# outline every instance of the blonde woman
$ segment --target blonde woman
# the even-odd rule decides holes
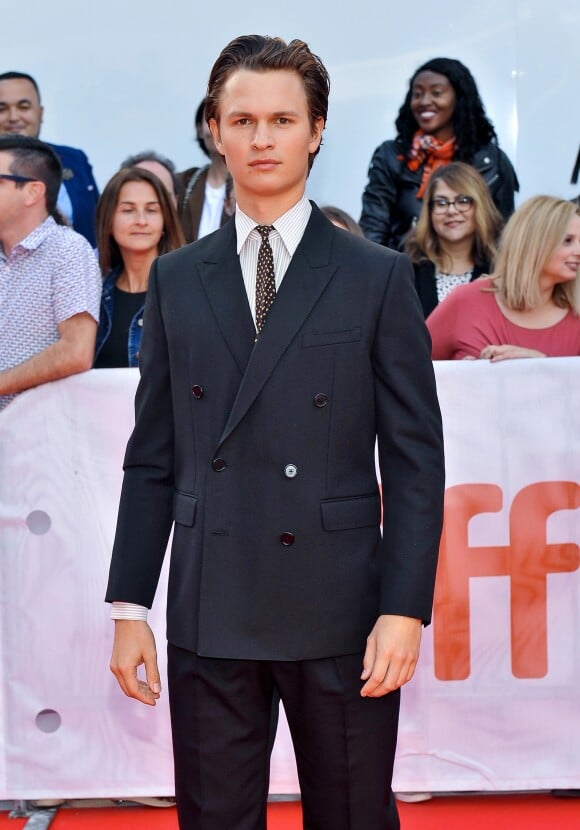
[[[485,273],[489,273],[496,253],[496,244],[503,222],[502,216],[493,203],[488,188],[480,174],[471,166],[461,162],[454,162],[436,170],[427,183],[424,202],[417,225],[408,237],[405,248],[413,263],[416,288],[426,317],[457,287],[472,281]]]
[[[513,358],[580,355],[580,208],[571,202],[548,196],[536,196],[524,203],[512,216],[505,227],[494,271],[489,278],[483,278],[457,289],[429,316],[427,323],[432,339],[432,356],[434,360],[470,358],[483,358],[495,362]]]

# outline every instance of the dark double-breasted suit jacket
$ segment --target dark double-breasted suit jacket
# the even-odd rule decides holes
[[[141,351],[141,379],[136,398],[136,425],[129,444],[107,599],[151,605],[171,526],[175,521],[167,604],[169,642],[205,656],[252,659],[297,660],[360,652],[379,613],[401,614],[429,620],[442,515],[443,467],[441,426],[428,338],[408,258],[337,229],[315,207],[257,342],[237,254],[234,221],[203,240],[157,259],[150,278]],[[375,466],[376,438],[383,486],[384,531],[381,536],[381,501]]]

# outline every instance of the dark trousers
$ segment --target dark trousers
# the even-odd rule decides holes
[[[304,830],[399,830],[399,821],[391,784],[399,710],[399,692],[378,699],[360,698],[362,654],[295,662],[273,662],[205,658],[171,645],[168,649],[168,679],[175,765],[175,783],[180,830],[265,830],[270,758],[276,721],[275,710],[278,694],[283,702],[295,750],[304,818]]]

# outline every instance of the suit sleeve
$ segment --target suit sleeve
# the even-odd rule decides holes
[[[430,340],[425,325],[421,307],[414,289],[412,268],[406,255],[398,255],[388,279],[374,341],[373,355],[379,462],[382,482],[383,514],[380,613],[404,615],[430,621],[443,512],[444,470],[442,427],[430,350]]]
[[[141,377],[135,400],[135,426],[128,443],[124,463],[124,476],[114,545],[106,597],[106,601],[126,601],[150,607],[153,600],[172,524],[172,510],[174,487],[174,428],[168,348],[160,305],[156,260],[152,267],[144,315],[144,324],[140,352]]]

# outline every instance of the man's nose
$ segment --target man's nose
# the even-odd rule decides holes
[[[269,125],[265,124],[257,123],[254,132],[252,140],[253,147],[261,148],[271,146],[272,142],[271,131]]]

